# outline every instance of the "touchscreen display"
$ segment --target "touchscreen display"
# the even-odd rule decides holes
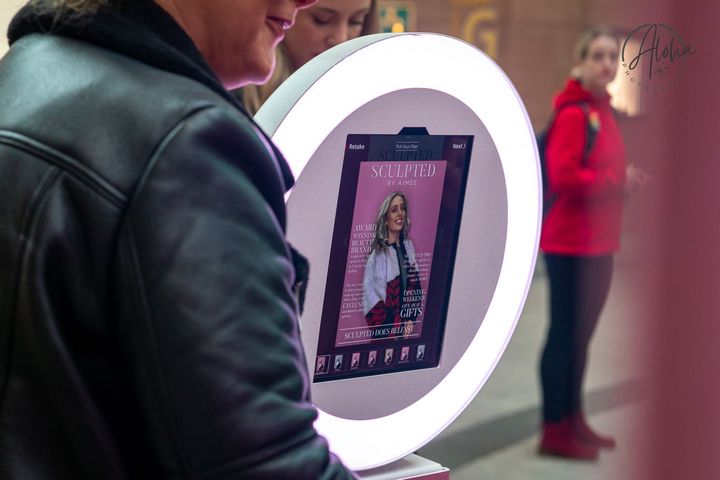
[[[318,382],[433,367],[439,364],[466,182],[473,141],[473,136],[401,135],[347,135],[322,314],[318,348],[315,359],[313,381]]]

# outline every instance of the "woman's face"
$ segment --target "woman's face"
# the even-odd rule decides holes
[[[618,63],[618,52],[619,46],[617,42],[614,38],[607,36],[599,36],[592,41],[588,49],[586,56],[581,62],[579,66],[582,83],[588,88],[593,91],[604,91],[605,87],[613,80],[617,71]]]
[[[274,49],[283,38],[286,30],[294,23],[298,9],[312,6],[318,0],[156,0],[187,32],[226,88],[234,88],[249,83],[262,83],[269,77],[274,66]]]
[[[396,195],[390,203],[386,217],[386,223],[389,234],[399,235],[403,228],[406,218],[406,207],[405,202],[402,196]]]
[[[342,42],[358,37],[362,30],[366,16],[371,6],[371,0],[320,0],[316,5],[299,13],[294,27],[286,33],[285,44],[290,64],[293,70],[299,68],[316,56],[328,49]]]

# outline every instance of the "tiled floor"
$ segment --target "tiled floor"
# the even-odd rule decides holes
[[[637,307],[632,297],[630,263],[621,259],[616,264],[616,271],[609,299],[592,342],[585,388],[589,421],[601,432],[612,432],[618,440],[618,448],[611,452],[603,452],[599,461],[590,463],[538,456],[536,452],[538,441],[537,433],[539,401],[539,389],[537,373],[539,354],[547,325],[547,281],[540,264],[525,307],[511,342],[490,379],[467,409],[442,434],[420,450],[417,454],[450,468],[452,480],[489,479],[498,480],[633,479],[632,447],[637,441],[638,425],[642,419],[643,351],[636,327]]]

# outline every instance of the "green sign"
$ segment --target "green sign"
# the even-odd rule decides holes
[[[380,7],[379,11],[380,31],[383,33],[388,33],[390,32],[399,33],[412,30],[414,26],[414,4],[411,2],[385,2]]]

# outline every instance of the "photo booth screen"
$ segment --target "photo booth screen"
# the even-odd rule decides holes
[[[318,382],[433,367],[438,365],[442,348],[445,323],[473,136],[444,136],[421,134],[407,135],[347,135],[334,227],[313,381]]]

